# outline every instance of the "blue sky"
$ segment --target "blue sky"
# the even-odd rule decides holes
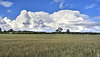
[[[68,29],[68,28],[72,30],[73,31],[77,31],[77,32],[81,31],[85,32],[89,31],[90,32],[100,32],[100,0],[0,0],[0,27],[1,27],[5,29],[11,28],[15,30],[24,30],[41,31],[54,31],[59,27],[65,28],[64,29],[64,30]],[[56,26],[53,26],[54,25]]]
[[[6,7],[2,5],[0,5],[0,16],[5,17],[10,17],[11,19],[15,19],[20,13],[20,11],[25,9],[25,10],[34,12],[41,11],[47,12],[50,13],[56,12],[60,10],[67,10],[65,9],[73,10],[77,10],[81,12],[83,14],[85,14],[91,17],[93,17],[100,16],[100,1],[98,0],[58,0],[58,2],[55,0],[2,0],[0,1],[5,1],[3,2],[8,1],[14,4],[10,5],[12,6]],[[63,1],[63,6],[62,7],[64,8],[59,8],[60,3],[62,3]],[[7,12],[9,10],[12,12]]]

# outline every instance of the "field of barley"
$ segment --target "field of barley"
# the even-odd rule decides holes
[[[76,35],[60,34],[0,34],[0,57],[100,57],[100,35]]]

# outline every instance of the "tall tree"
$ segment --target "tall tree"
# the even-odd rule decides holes
[[[63,29],[59,27],[58,29],[60,33]]]
[[[57,31],[55,32],[60,33],[63,29],[59,27],[59,28],[55,30]]]
[[[70,31],[68,28],[66,31],[69,35]]]
[[[15,30],[11,29],[9,30],[7,31],[9,32],[13,32]]]
[[[4,32],[7,32],[5,29]]]
[[[2,32],[2,29],[0,27],[0,32]]]
[[[58,34],[59,30],[58,29],[55,30]]]

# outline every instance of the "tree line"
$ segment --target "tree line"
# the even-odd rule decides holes
[[[12,29],[10,29],[6,31],[5,29],[3,32],[1,27],[0,30],[0,34],[61,34],[65,32],[62,32],[63,28],[59,27],[59,28],[54,31],[56,32],[40,32],[28,31],[24,31],[18,30],[20,31],[15,31]],[[70,33],[70,30],[68,29],[67,28],[66,33]]]
[[[6,31],[5,29],[3,32],[1,27],[0,29],[0,34],[88,34],[95,35],[99,34],[100,36],[100,33],[92,32],[70,32],[70,29],[67,29],[66,32],[62,32],[63,30],[64,29],[60,27],[56,29],[55,32],[40,32],[28,31],[24,31],[18,30],[20,31],[15,31],[12,29],[10,29]]]

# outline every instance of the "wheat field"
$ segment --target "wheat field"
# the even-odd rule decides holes
[[[0,34],[0,57],[100,57],[100,35],[76,35],[60,34]]]

